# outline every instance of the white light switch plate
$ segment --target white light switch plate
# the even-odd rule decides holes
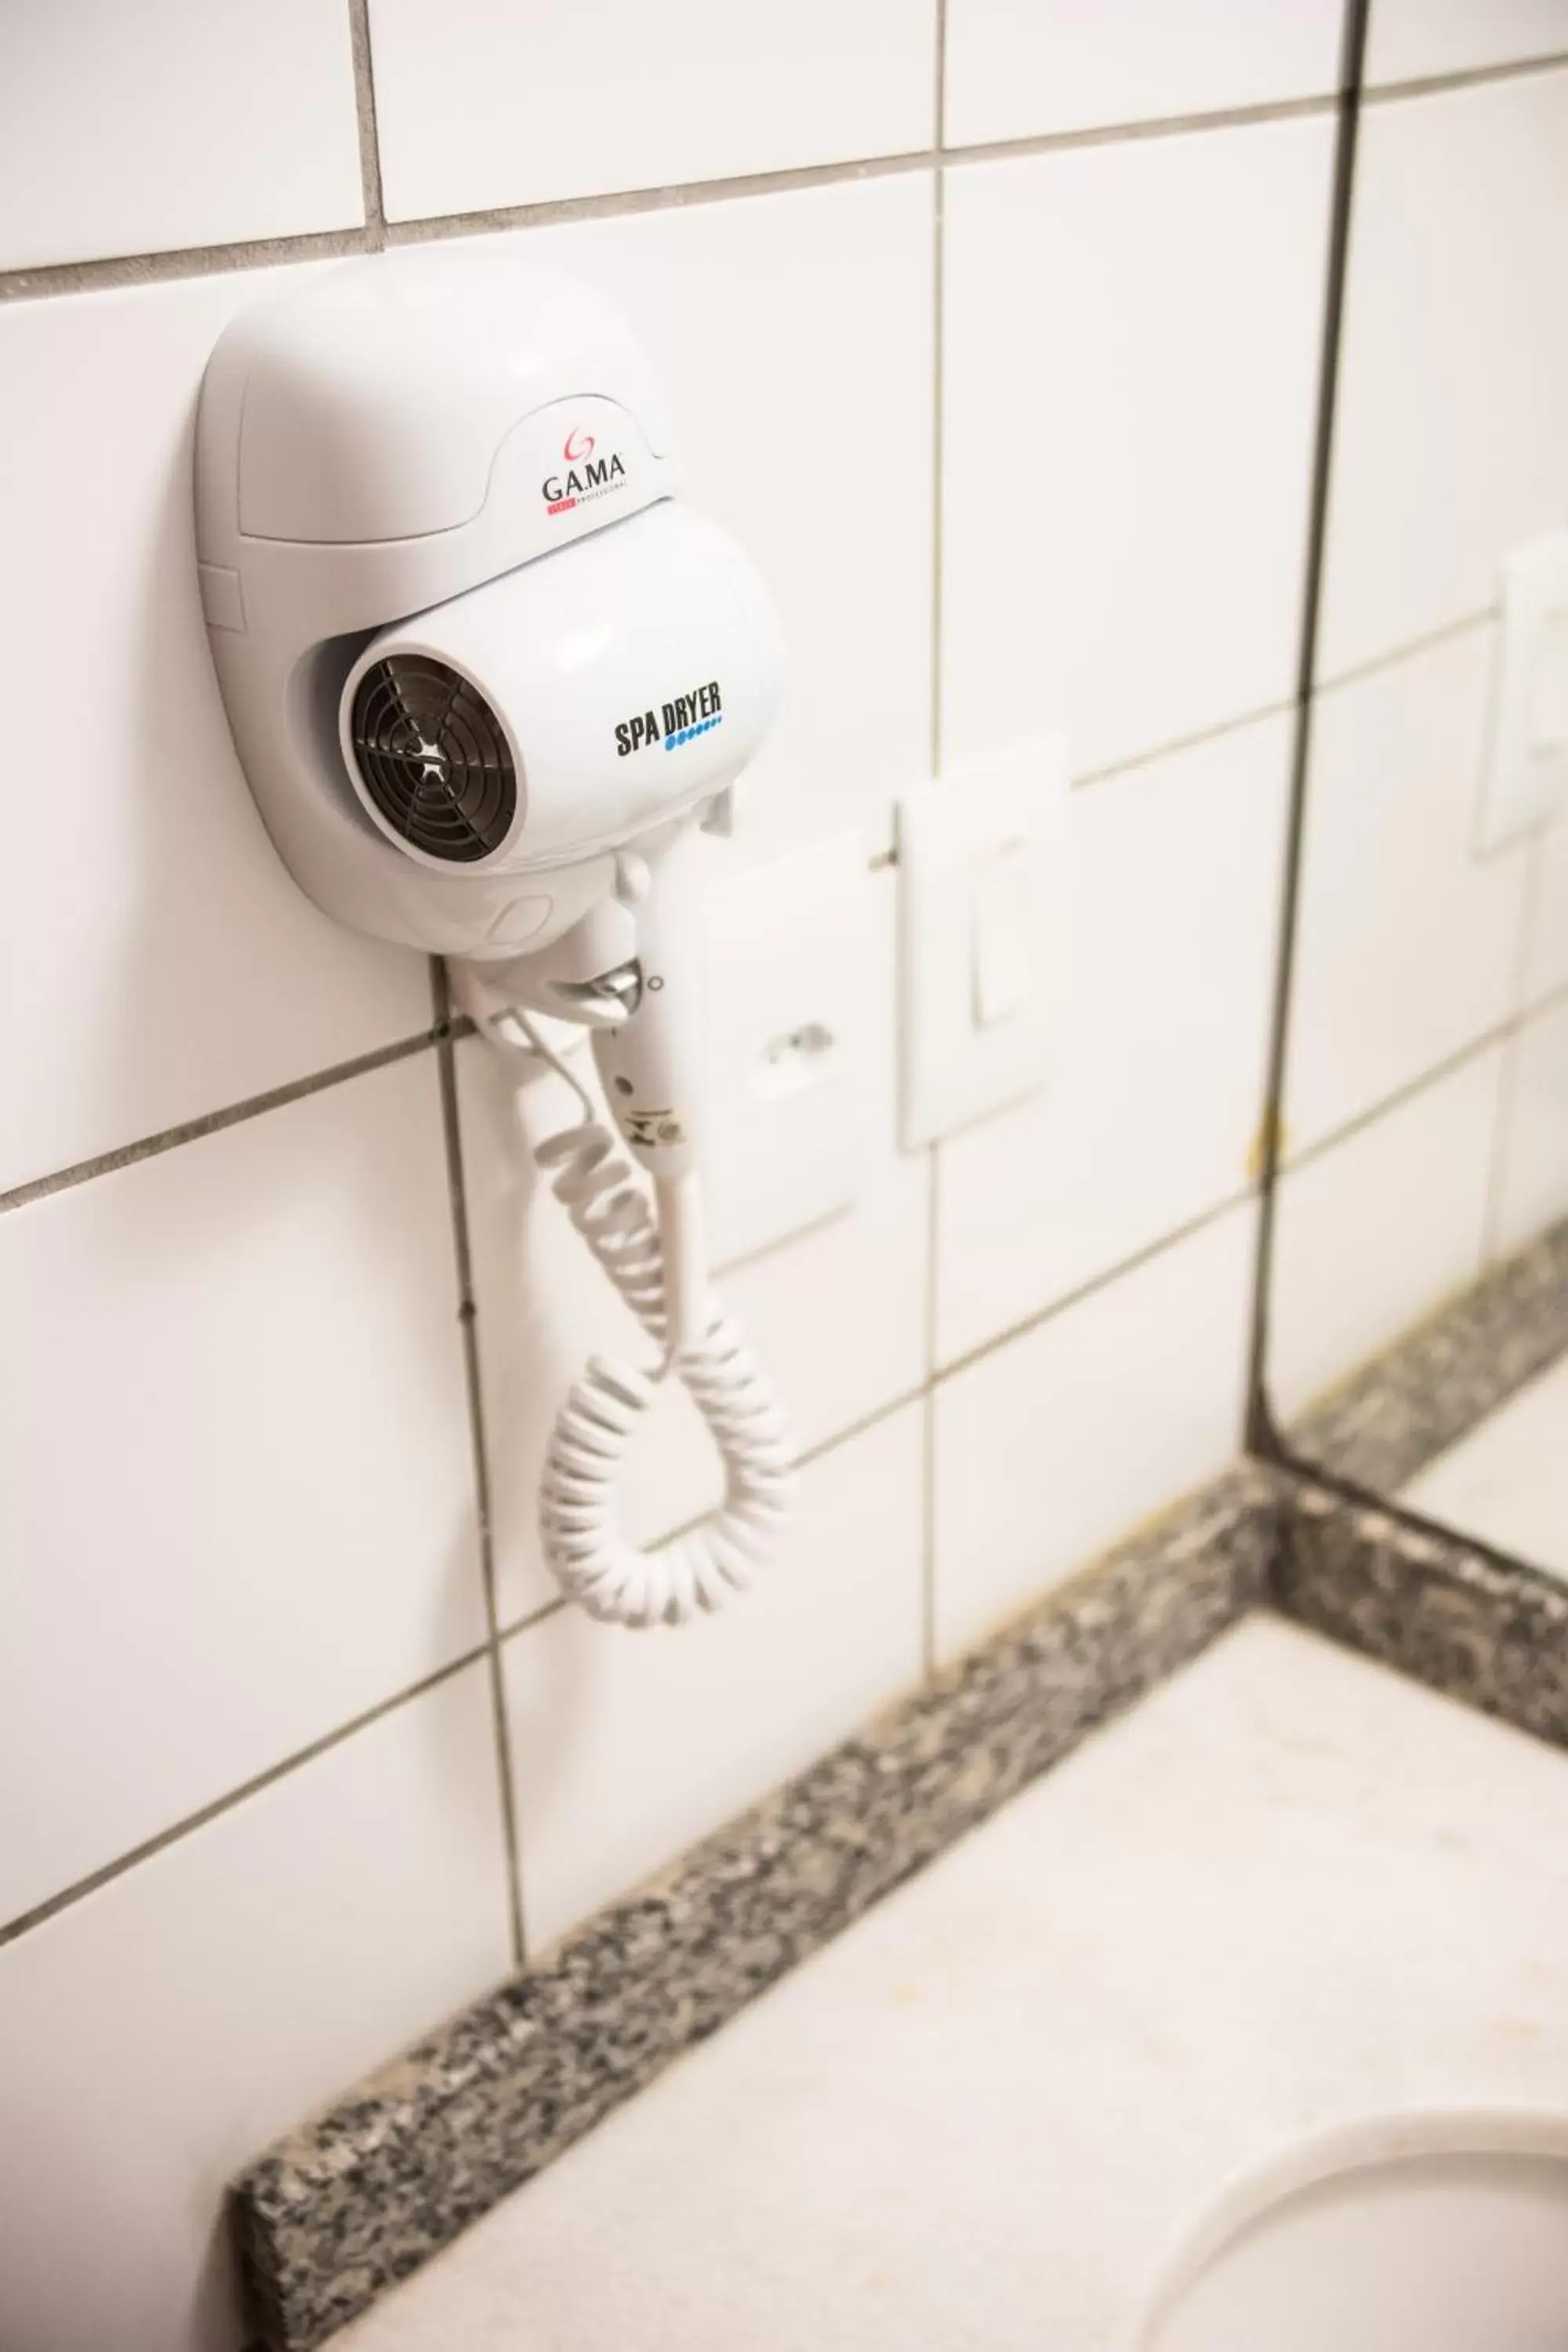
[[[871,1009],[880,997],[871,960],[878,950],[868,849],[860,835],[846,835],[726,879],[710,889],[708,903],[708,1093],[703,1161],[712,1257],[719,1265],[744,1256],[847,1209],[861,1189],[871,1136]]]
[[[1568,792],[1568,530],[1560,530],[1509,553],[1502,567],[1502,616],[1498,634],[1489,743],[1478,842],[1480,851],[1494,849],[1559,814]]]
[[[900,803],[901,1139],[907,1149],[923,1144],[1038,1087],[1047,1076],[1070,985],[1072,963],[1068,778],[1065,740],[1052,734],[1034,739],[988,761],[911,790]]]

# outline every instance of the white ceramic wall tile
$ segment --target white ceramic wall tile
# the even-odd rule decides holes
[[[1475,852],[1493,646],[1492,629],[1482,625],[1318,695],[1303,838],[1286,1091],[1288,1148],[1296,1154],[1405,1087],[1508,1017],[1513,1006],[1526,901],[1529,855],[1523,843],[1479,857]]]
[[[1260,1121],[1288,789],[1289,721],[1277,717],[1075,792],[1070,802],[1079,973],[1058,1071],[1039,1094],[940,1146],[937,1348],[947,1362],[1244,1191]]]
[[[554,1079],[531,1080],[520,1095],[506,1066],[475,1043],[459,1050],[459,1089],[501,1620],[510,1623],[556,1596],[537,1544],[536,1496],[544,1447],[560,1402],[591,1352],[610,1352],[646,1363],[649,1347],[531,1167],[532,1145],[578,1115],[568,1091]],[[875,1041],[868,1075],[880,1147],[852,1210],[724,1273],[721,1292],[775,1382],[801,1445],[816,1445],[918,1387],[924,1371],[928,1160],[897,1152],[893,1119],[893,875],[884,872],[866,878],[867,919],[879,933],[879,996],[868,1023]],[[718,1465],[700,1423],[679,1390],[673,1388],[627,1462],[627,1521],[641,1540],[653,1540],[710,1507],[721,1489]]]
[[[929,148],[933,135],[935,0],[798,0],[783,11],[767,0],[683,0],[679,12],[616,0],[588,7],[502,7],[491,0],[370,0],[378,129],[386,209],[393,219],[491,209],[615,190],[643,189]]]
[[[423,959],[353,937],[320,914],[299,891],[268,840],[238,768],[213,675],[196,589],[191,521],[190,438],[195,400],[208,354],[231,314],[287,279],[248,273],[0,308],[0,509],[5,515],[0,631],[35,772],[11,782],[37,855],[10,856],[0,872],[0,999],[11,1009],[0,1127],[0,1191],[332,1064],[428,1025],[430,995]]]
[[[1127,142],[953,169],[946,184],[943,566],[944,758],[952,765],[1047,726],[1066,726],[1074,773],[1081,775],[1286,699],[1293,686],[1332,137],[1327,120],[1307,119]]]
[[[1489,0],[1481,6],[1473,0],[1372,0],[1364,77],[1370,86],[1471,70],[1568,50],[1568,0]]]
[[[0,2342],[38,2352],[114,2346],[116,2352],[236,2352],[241,2341],[222,2200],[226,2180],[272,2138],[506,1973],[510,1964],[503,1852],[489,1675],[478,1665],[363,1730],[0,1950]]]
[[[1202,0],[1202,4],[1173,6],[1170,0],[1117,0],[1089,8],[1070,0],[948,0],[945,32],[945,139],[952,146],[1234,108],[1333,91],[1337,80],[1342,13],[1341,0],[1301,0],[1291,7],[1259,9],[1248,0]]]
[[[0,1549],[8,1563],[5,1641],[0,1645],[0,1921],[31,1906],[459,1654],[484,1635],[436,1057],[427,1053],[0,1216],[0,1285],[8,1332],[26,1336],[0,1357],[6,1468],[0,1492]]]
[[[687,495],[737,534],[762,569],[783,617],[790,672],[781,720],[742,785],[736,851],[763,858],[781,845],[836,835],[860,821],[889,845],[891,796],[930,768],[931,376],[931,190],[923,173],[523,231],[527,252],[584,276],[622,304],[653,360],[669,398]]]
[[[506,1654],[527,1933],[536,1951],[806,1764],[920,1678],[921,1633],[921,1407],[910,1406],[826,1454],[803,1472],[798,1519],[784,1558],[721,1613],[682,1629],[638,1633],[597,1625],[577,1610],[564,1611],[511,1638]]]
[[[1568,218],[1562,157],[1568,147],[1568,71],[1561,70],[1369,106],[1362,117],[1341,360],[1319,667],[1327,677],[1492,604],[1502,553],[1561,522],[1568,511],[1568,310],[1555,295],[1568,273]]]
[[[1473,1279],[1479,1271],[1499,1108],[1501,1046],[1485,1052],[1284,1175],[1278,1198],[1267,1377],[1274,1409],[1288,1419]]]
[[[938,1656],[950,1659],[1128,1532],[1136,1523],[1219,1471],[1240,1448],[1257,1211],[1251,1202],[1237,1207],[957,1374],[937,1391],[935,1423],[935,1609]]]
[[[1559,820],[1545,831],[1535,852],[1539,869],[1531,917],[1525,986],[1526,1001],[1533,1003],[1568,985],[1568,814],[1566,810]]]
[[[11,0],[0,23],[0,269],[263,238],[356,225],[363,219],[348,9],[312,0],[273,0],[259,9],[242,0],[141,0],[131,9],[113,0]]]
[[[1523,1247],[1547,1226],[1568,1216],[1568,1003],[1561,1003],[1532,1019],[1512,1044],[1513,1066],[1505,1097],[1503,1140],[1494,1247],[1503,1255]]]

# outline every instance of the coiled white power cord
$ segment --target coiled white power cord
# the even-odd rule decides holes
[[[549,1441],[541,1485],[540,1526],[545,1560],[564,1591],[595,1618],[638,1627],[685,1622],[700,1611],[713,1612],[775,1554],[792,1510],[794,1449],[783,1413],[762,1370],[730,1318],[715,1307],[701,1339],[676,1351],[667,1339],[665,1259],[649,1201],[586,1088],[520,1008],[489,1008],[468,968],[456,966],[458,998],[489,1044],[513,1061],[544,1060],[568,1083],[583,1107],[582,1120],[537,1145],[534,1160],[609,1279],[661,1352],[651,1371],[595,1355],[567,1395]],[[623,1457],[665,1379],[672,1374],[688,1389],[726,1469],[724,1500],[705,1520],[653,1553],[638,1549],[620,1530],[616,1489]]]

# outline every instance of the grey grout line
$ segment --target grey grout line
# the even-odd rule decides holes
[[[487,1644],[468,1651],[334,1728],[65,1888],[0,1926],[0,1948],[17,1939],[155,1856],[380,1721],[426,1696],[486,1658]]]
[[[385,226],[379,142],[374,93],[373,52],[367,0],[346,0],[350,24],[362,184],[367,236],[373,247],[384,243]]]
[[[1493,604],[1472,610],[1412,638],[1405,639],[1340,670],[1314,676],[1313,695],[1322,697],[1386,671],[1495,622],[1500,616],[1500,608]]]
[[[1337,99],[1330,90],[1226,109],[1206,110],[1056,131],[989,142],[974,142],[943,148],[940,161],[959,166],[1005,161],[1079,150],[1327,115],[1334,111]]]
[[[374,249],[366,227],[355,226],[278,237],[35,266],[0,272],[0,303],[92,292],[149,287],[153,285],[326,259],[355,257]]]
[[[1559,50],[1531,58],[1458,70],[1443,75],[1366,86],[1362,92],[1363,105],[1374,105],[1550,72],[1568,64],[1568,50]]]
[[[1084,771],[1069,777],[1071,791],[1087,790],[1220,740],[1241,730],[1291,713],[1295,708],[1294,698],[1286,698],[1230,716],[1185,735],[1169,740],[1096,769]]]
[[[1306,1167],[1401,1108],[1494,1048],[1501,1046],[1568,1002],[1568,982],[1564,982],[1535,1002],[1480,1033],[1434,1065],[1430,1065],[1386,1096],[1296,1152],[1282,1155],[1280,1174],[1289,1174]]]
[[[932,1384],[937,1388],[964,1374],[989,1357],[1026,1338],[1089,1298],[1104,1291],[1224,1219],[1256,1197],[1257,1187],[1249,1183],[1182,1224],[1171,1230],[1039,1308],[940,1365]]]
[[[554,1597],[500,1628],[499,1639],[502,1643],[562,1613],[570,1605],[564,1592]],[[658,1539],[659,1543],[667,1542],[686,1529],[679,1528]]]
[[[558,1615],[570,1605],[563,1596],[554,1598],[509,1625],[497,1627],[485,1642],[340,1726],[34,1907],[0,1926],[0,1947],[14,1940],[398,1709],[420,1698],[468,1667],[486,1663],[493,1679],[500,1670],[500,1654],[508,1642]],[[1147,1246],[944,1365],[919,1386],[900,1392],[799,1452],[795,1466],[807,1468],[913,1406],[928,1405],[942,1385],[1080,1303],[1199,1233],[1253,1197],[1250,1187]],[[660,1544],[671,1542],[700,1523],[693,1519],[669,1529],[654,1539]],[[503,1803],[510,1809],[510,1777],[503,1780]]]
[[[789,169],[395,222],[371,218],[364,226],[132,256],[56,263],[0,273],[0,301],[103,289],[330,257],[347,257],[396,246],[498,233],[552,224],[648,213],[978,163],[1325,113],[1334,101],[1325,94],[1245,108],[1092,127],[986,144],[927,149]],[[374,108],[367,51],[362,106]],[[356,85],[361,68],[356,30]],[[379,197],[379,164],[373,174]]]
[[[400,246],[519,231],[530,228],[690,209],[740,199],[779,194],[930,171],[936,162],[935,151],[927,149],[837,162],[568,198],[544,199],[524,204],[387,224],[387,244]]]
[[[527,1951],[510,1725],[501,1658],[489,1456],[476,1327],[477,1319],[448,977],[444,961],[432,956],[430,969],[434,1012],[442,1040],[438,1050],[442,1118],[474,1486],[475,1507],[487,1631],[487,1648],[506,1877],[510,1932],[515,1966],[522,1967]]]
[[[381,215],[379,154],[365,148],[367,121],[374,126],[374,86],[362,13],[365,0],[350,0],[367,215],[365,226],[140,254],[38,265],[0,272],[0,301],[126,288],[319,259],[352,257],[398,245],[495,233],[558,222],[610,217],[856,182],[881,176],[1001,161],[1329,113],[1338,101],[1328,92],[1252,106],[1096,126],[1007,141],[922,150],[780,171],[390,223]],[[1568,62],[1568,52],[1384,88],[1364,93],[1374,103],[1546,72]]]
[[[0,1192],[0,1213],[23,1208],[103,1175],[110,1174],[396,1063],[432,1047],[437,1041],[434,1032],[422,1033],[230,1105]]]

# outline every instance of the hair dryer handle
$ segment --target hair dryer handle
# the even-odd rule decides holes
[[[696,1166],[695,1147],[700,1125],[701,1054],[703,1041],[702,857],[694,824],[681,824],[655,852],[623,857],[620,894],[633,901],[639,986],[632,1011],[622,1020],[594,1031],[594,1049],[608,1107],[632,1156],[655,1177],[686,1174]]]
[[[605,1099],[629,1152],[653,1177],[663,1257],[668,1333],[677,1350],[704,1339],[711,1319],[697,1173],[704,1032],[702,854],[694,821],[676,826],[657,849],[623,858],[619,894],[634,906],[640,987],[633,1009],[622,1022],[594,1030],[593,1046]]]

